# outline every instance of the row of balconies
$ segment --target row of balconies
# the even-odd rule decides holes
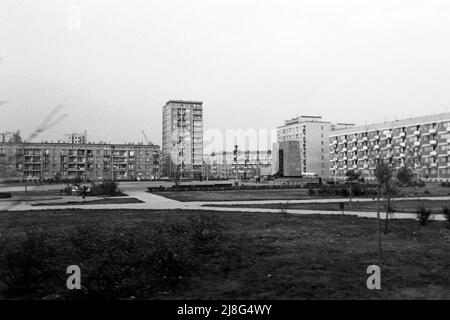
[[[356,152],[359,148],[360,149],[364,151],[368,150],[369,146],[362,146],[362,148],[360,147],[352,147],[351,150]],[[428,144],[424,143],[424,145],[438,145],[437,140],[433,139],[428,142]],[[413,146],[415,147],[419,147],[422,145],[421,141],[414,141]],[[402,148],[406,148],[407,144],[406,142],[402,142],[397,145]],[[381,148],[384,149],[388,149],[392,148],[392,144],[388,144]],[[380,145],[374,145],[372,149],[376,150],[380,149]],[[348,148],[343,147],[341,150],[337,150],[343,152],[347,152]],[[337,149],[336,147],[333,152],[333,149],[329,152],[334,153]]]
[[[368,137],[366,136],[358,139],[355,137],[349,138],[348,140],[344,138],[338,142],[335,140],[330,143],[330,145],[341,144],[347,143],[348,142],[353,143],[357,141],[364,141],[362,142],[368,141]],[[384,140],[389,139],[393,137],[392,133],[387,133],[380,137],[380,135],[376,135],[370,138],[371,141],[376,140]],[[429,131],[423,133],[419,130],[415,130],[413,134],[415,136],[419,136],[422,134],[436,134],[437,130],[434,128],[427,130]],[[396,138],[401,137],[406,137],[406,133],[407,132],[403,131],[396,135]],[[450,127],[446,127],[446,132],[450,132]]]

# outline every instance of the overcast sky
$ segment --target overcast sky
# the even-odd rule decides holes
[[[126,0],[0,0],[0,100],[9,102],[0,106],[0,131],[21,129],[25,137],[59,103],[68,117],[37,139],[57,139],[64,133],[88,130],[89,140],[103,140],[115,142],[142,141],[141,128],[158,145],[161,141],[161,106],[170,99],[204,100],[204,128],[226,129],[273,128],[282,124],[285,119],[299,115],[322,115],[326,120],[361,123],[450,111],[450,1],[386,0],[354,1],[216,0]]]

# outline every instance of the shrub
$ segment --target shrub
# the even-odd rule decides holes
[[[425,187],[426,185],[426,183],[422,180],[417,180],[414,184],[414,186],[421,188]]]
[[[447,206],[446,206],[442,208],[442,212],[447,222],[447,226],[450,230],[450,208]]]
[[[82,180],[81,176],[78,176],[78,174],[73,180],[73,182],[74,184],[78,184],[82,182]]]
[[[308,188],[308,193],[310,196],[315,195],[315,190],[311,188],[309,190]]]
[[[427,225],[432,214],[432,211],[428,209],[423,205],[421,205],[417,211],[417,217],[419,221],[420,225],[424,226]]]
[[[9,192],[0,192],[0,198],[11,198],[11,193]]]
[[[100,184],[93,184],[91,190],[91,194],[95,196],[99,196],[104,195],[113,196],[117,194],[118,192],[118,185],[116,182],[112,181],[108,180],[110,181],[105,181]]]

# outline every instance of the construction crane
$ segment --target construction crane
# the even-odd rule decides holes
[[[147,137],[144,131],[145,130],[141,130],[142,134],[143,135],[145,140],[148,145],[153,145],[153,144]]]

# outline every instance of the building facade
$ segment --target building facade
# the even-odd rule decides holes
[[[406,166],[412,169],[419,177],[439,180],[450,178],[450,149],[449,145],[450,139],[450,113],[438,114],[388,122],[367,125],[332,131],[330,137],[330,176],[337,179],[344,178],[346,172],[350,169],[359,170],[365,178],[373,179],[375,166],[381,161],[391,164],[396,169]]]
[[[62,141],[66,143],[77,144],[84,144],[88,142],[87,139],[87,132],[85,131],[82,133],[75,133],[65,134],[63,138],[64,140]]]
[[[300,141],[285,141],[274,143],[273,148],[272,176],[280,177],[298,177],[302,176],[302,166],[300,145]]]
[[[44,143],[0,143],[0,175],[3,180],[16,181],[26,179],[37,179],[42,180],[49,179],[66,180],[73,179],[77,176],[86,181],[99,180],[152,180],[160,177],[160,148],[156,145],[132,144],[94,144]]]
[[[204,156],[205,162],[207,166],[207,177],[214,179],[235,179],[237,174],[238,179],[252,179],[258,177],[270,175],[270,170],[272,162],[272,150],[237,150],[236,162],[235,160],[235,156],[233,151],[214,152],[209,155]]]
[[[187,179],[201,179],[203,174],[203,103],[199,101],[170,100],[163,106],[162,127],[162,149],[163,175],[168,177],[173,178],[177,175],[182,178]]]
[[[296,161],[300,161],[300,165],[301,175],[316,175],[327,178],[329,174],[329,164],[330,166],[329,156],[328,139],[333,126],[331,122],[323,121],[321,116],[301,116],[285,121],[284,125],[277,128],[277,142],[295,141],[299,142],[299,157],[290,157]],[[297,166],[297,164],[292,165]]]

